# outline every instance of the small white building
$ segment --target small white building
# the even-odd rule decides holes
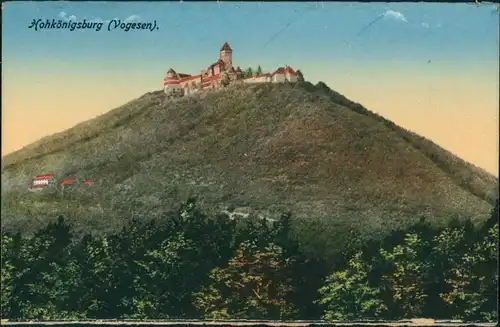
[[[39,175],[34,177],[31,182],[29,188],[30,191],[34,191],[41,190],[53,184],[54,180],[53,174],[45,174],[43,175]]]
[[[285,66],[287,67],[279,67],[271,76],[271,83],[297,82],[298,80],[298,75],[296,71],[291,67],[289,66]]]

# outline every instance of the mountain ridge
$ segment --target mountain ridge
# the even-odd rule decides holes
[[[148,93],[114,110],[60,133],[44,138],[25,148],[4,157],[2,161],[2,181],[8,185],[2,189],[2,215],[8,217],[4,226],[25,225],[37,214],[44,218],[59,213],[75,217],[75,224],[112,228],[108,223],[125,215],[162,216],[166,209],[191,196],[199,196],[200,205],[224,210],[230,207],[241,209],[248,208],[271,216],[289,209],[296,217],[297,231],[318,232],[316,247],[333,233],[340,234],[355,229],[373,237],[393,228],[401,228],[423,217],[441,224],[453,218],[470,218],[478,222],[487,217],[498,195],[498,179],[480,168],[468,163],[430,141],[401,127],[331,90],[323,82],[315,85],[306,82],[295,85],[245,85],[166,102],[161,91]],[[25,195],[23,189],[30,178],[46,170],[63,173],[68,170],[80,171],[97,183],[91,190],[76,190],[62,198],[55,192]],[[4,211],[4,204],[14,210]],[[19,205],[23,200],[28,210]]]

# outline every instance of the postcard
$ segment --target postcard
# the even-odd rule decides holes
[[[2,6],[2,264],[2,324],[45,323],[97,324],[190,325],[244,326],[381,325],[494,325],[497,320],[499,74],[498,44],[499,14],[497,4],[477,3],[243,2],[4,2]]]

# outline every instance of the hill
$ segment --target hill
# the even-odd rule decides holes
[[[283,210],[293,212],[296,230],[304,245],[315,248],[336,247],[348,242],[352,233],[360,233],[366,238],[377,237],[395,229],[403,228],[423,217],[438,226],[454,218],[469,218],[477,222],[487,219],[498,195],[498,179],[479,168],[468,163],[428,140],[402,128],[331,90],[324,84],[301,83],[294,85],[243,85],[166,102],[162,91],[149,93],[101,116],[65,131],[45,138],[2,159],[2,228],[32,231],[45,221],[62,213],[83,230],[105,232],[114,229],[130,217],[148,218],[160,217],[190,196],[197,196],[200,205],[211,210],[234,210],[243,213],[264,214],[271,217]],[[63,194],[53,191],[29,193],[26,186],[34,175],[51,172],[61,176],[71,171],[79,178],[92,178],[96,183],[90,187],[77,187]]]

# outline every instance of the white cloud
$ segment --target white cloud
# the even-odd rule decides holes
[[[60,12],[58,16],[63,19],[66,20],[67,18],[67,14],[63,11],[61,12]]]
[[[393,19],[399,21],[405,22],[407,23],[408,21],[404,15],[400,12],[395,11],[391,10],[387,10],[383,15],[384,18],[389,19]]]
[[[123,21],[126,23],[136,21],[141,19],[142,18],[138,15],[132,15],[128,17]]]
[[[68,16],[66,12],[62,11],[63,12],[60,12],[58,16],[65,21],[76,21],[77,19],[78,18],[74,15],[72,15]],[[103,23],[106,24],[110,22],[110,20],[104,20],[98,17],[97,17],[93,19],[87,19],[85,18],[87,22]],[[115,19],[117,19],[116,17]]]
[[[111,20],[104,20],[98,17],[96,18],[95,18],[92,20],[90,21],[98,23],[108,24]],[[116,20],[118,20],[118,18],[113,18]]]
[[[58,16],[65,21],[72,21],[76,20],[76,16],[75,15],[67,16],[67,13],[63,11],[61,12],[60,12]]]
[[[424,22],[423,23],[422,21],[421,26],[425,28],[429,28],[430,26],[428,23]]]

